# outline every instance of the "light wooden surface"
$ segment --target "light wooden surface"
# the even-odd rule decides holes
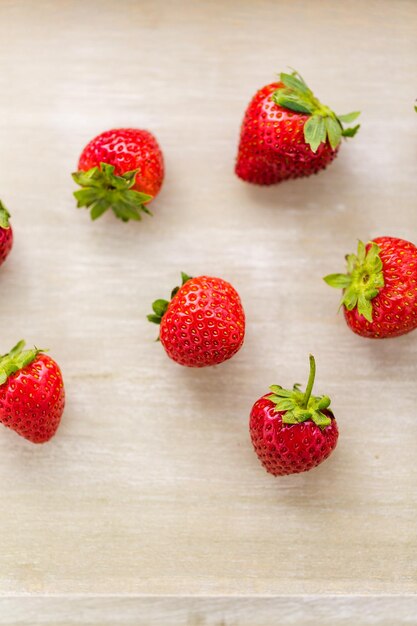
[[[19,602],[8,599],[0,599],[0,626],[112,626],[276,626],[353,626],[416,626],[417,597],[359,597],[345,596],[331,597],[305,596],[300,597],[258,598],[131,598],[61,598],[57,599],[21,598]]]
[[[338,295],[320,280],[325,273],[343,270],[343,255],[354,249],[357,239],[387,234],[417,241],[416,113],[417,2],[412,1],[346,2],[294,0],[180,2],[1,0],[0,5],[0,195],[13,214],[16,247],[1,271],[1,351],[20,338],[50,348],[66,376],[68,404],[61,428],[52,443],[37,448],[4,429],[0,433],[0,592],[1,596],[89,594],[184,596],[251,596],[291,594],[415,594],[417,573],[416,533],[416,382],[417,334],[375,343],[352,335],[337,314]],[[239,127],[246,104],[255,91],[289,65],[298,68],[323,101],[340,113],[361,109],[363,127],[356,138],[341,148],[339,158],[319,176],[266,189],[245,185],[232,174]],[[165,152],[167,174],[164,189],[153,207],[155,215],[139,224],[117,222],[110,214],[92,225],[86,212],[74,209],[71,174],[83,145],[99,131],[118,126],[144,127],[154,131]],[[169,362],[145,318],[153,299],[166,296],[182,271],[219,275],[231,281],[241,295],[248,316],[246,345],[234,359],[217,368],[193,371]],[[341,432],[338,448],[330,460],[309,474],[277,479],[264,473],[250,447],[247,424],[251,404],[273,383],[287,385],[307,379],[308,352],[314,353],[318,362],[317,392],[330,394]]]

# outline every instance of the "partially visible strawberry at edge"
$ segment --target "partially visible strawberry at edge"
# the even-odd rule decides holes
[[[65,395],[64,384],[61,371],[57,363],[49,356],[36,348],[24,350],[25,342],[21,340],[10,352],[0,357],[0,422],[34,444],[48,442],[55,434],[61,420],[65,404]]]
[[[13,231],[10,222],[10,214],[0,200],[0,265],[2,265],[8,256],[12,248],[13,244]]]
[[[366,244],[359,241],[357,254],[347,254],[347,274],[330,274],[324,278],[327,284],[343,290],[341,303],[347,324],[355,334],[370,338],[384,338],[395,337],[408,333],[417,328],[417,247],[411,242],[398,238],[385,236],[376,238]]]

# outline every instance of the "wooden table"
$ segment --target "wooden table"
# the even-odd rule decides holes
[[[4,429],[0,433],[0,624],[225,625],[229,626],[417,624],[416,481],[416,379],[417,333],[393,340],[373,342],[354,336],[337,313],[339,295],[320,280],[325,273],[343,270],[343,255],[355,249],[357,239],[387,234],[417,241],[416,98],[417,2],[405,0],[390,2],[275,0],[156,1],[2,0],[0,7],[0,196],[13,214],[14,253],[1,269],[1,352],[20,338],[47,347],[63,368],[69,400],[61,428],[53,442],[37,448]],[[362,128],[327,171],[315,177],[263,189],[243,184],[232,173],[243,109],[255,91],[288,66],[297,67],[323,101],[341,113],[361,109]],[[166,296],[181,272],[218,275],[230,280],[240,293],[248,316],[245,347],[235,358],[219,367],[193,371],[169,362],[145,318],[153,299]],[[75,210],[71,177],[81,148],[100,131],[119,126],[145,127],[156,133],[166,156],[166,181],[151,218],[125,225],[109,215],[92,224],[86,211]],[[264,472],[251,449],[247,425],[251,404],[273,384],[307,380],[308,352],[314,353],[318,362],[317,391],[331,396],[342,434],[333,458],[311,473],[276,480]]]

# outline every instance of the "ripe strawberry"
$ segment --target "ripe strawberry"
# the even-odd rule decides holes
[[[297,71],[290,74],[280,73],[280,81],[267,85],[258,91],[248,106],[242,125],[236,168],[236,174],[245,181],[261,185],[270,185],[292,178],[308,176],[325,168],[336,156],[342,136],[351,137],[355,135],[359,127],[343,128],[343,122],[350,123],[358,117],[359,112],[338,116],[326,106],[320,104]]]
[[[204,276],[192,278],[182,272],[182,286],[174,289],[171,294],[171,301],[157,299],[152,305],[154,313],[148,316],[149,321],[160,324],[160,333],[159,338],[169,357],[182,365],[190,367],[200,367],[219,364],[233,356],[243,345],[245,330],[245,314],[238,294],[229,283],[219,278]]]
[[[338,440],[338,427],[330,407],[330,400],[327,396],[315,397],[311,395],[315,376],[315,358],[310,354],[310,375],[305,393],[299,390],[299,385],[294,385],[293,390],[287,390],[275,384],[269,388],[273,392],[262,397],[254,404],[250,416],[250,435],[256,454],[267,471],[275,476],[279,476],[308,471],[323,462],[335,448]]]
[[[146,205],[157,195],[162,185],[164,174],[164,165],[162,152],[154,136],[149,131],[134,129],[117,129],[104,132],[92,140],[84,149],[80,157],[78,166],[79,171],[72,175],[75,182],[83,188],[74,193],[78,208],[85,207],[91,209],[91,218],[95,220],[111,207],[117,217],[124,221],[141,219],[141,212],[151,214]]]
[[[64,383],[60,369],[55,361],[38,349],[23,350],[25,342],[21,340],[9,353],[0,357],[0,421],[23,437],[34,443],[43,443],[51,439],[59,426],[65,403]]]
[[[2,265],[6,259],[11,250],[13,243],[13,233],[12,228],[9,222],[10,215],[7,210],[4,206],[0,200],[0,265]]]
[[[379,237],[365,245],[359,240],[357,255],[351,254],[347,256],[347,274],[332,274],[325,277],[326,283],[333,287],[343,289],[342,305],[347,324],[354,332],[362,336],[372,338],[383,338],[400,336],[417,328],[417,247],[411,243],[401,239],[389,237]]]

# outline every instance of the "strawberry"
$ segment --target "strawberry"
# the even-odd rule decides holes
[[[152,305],[154,313],[148,316],[149,321],[160,324],[160,333],[159,338],[169,357],[180,364],[189,367],[200,367],[219,364],[233,356],[243,345],[245,330],[245,314],[238,293],[229,283],[219,278],[204,276],[192,278],[182,272],[182,286],[174,289],[171,294],[171,301],[158,299]]]
[[[248,106],[242,125],[236,167],[236,174],[245,181],[261,185],[270,185],[292,178],[308,176],[322,170],[336,157],[342,137],[351,137],[355,135],[359,127],[343,128],[343,122],[350,123],[358,117],[359,112],[338,116],[326,106],[320,103],[297,72],[290,74],[280,73],[280,81],[267,85],[258,91]]]
[[[9,221],[10,215],[7,210],[4,206],[0,200],[0,265],[2,265],[6,259],[10,252],[13,244],[13,233],[12,228]]]
[[[124,221],[141,219],[141,211],[150,214],[147,205],[158,193],[162,185],[164,174],[164,165],[162,152],[154,136],[146,130],[130,129],[117,129],[107,131],[94,138],[83,150],[79,160],[78,171],[72,175],[75,182],[83,188],[74,193],[78,208],[87,206],[91,211],[91,218],[94,220],[101,216],[110,207],[117,217]]]
[[[342,304],[347,325],[356,333],[362,336],[372,338],[383,338],[400,336],[417,328],[417,249],[415,245],[405,240],[391,237],[378,237],[366,245],[359,240],[357,255],[351,254],[347,256],[347,274],[332,274],[325,277],[326,283],[333,287],[343,289]]]
[[[34,443],[43,443],[51,439],[59,425],[64,408],[65,400],[64,384],[61,372],[56,362],[37,348],[23,350],[25,342],[21,341],[8,353],[0,357],[0,421],[23,437]]]
[[[299,385],[295,385],[291,391],[275,384],[270,387],[271,393],[260,398],[253,406],[250,416],[250,435],[256,454],[267,471],[275,476],[279,476],[308,471],[323,462],[335,448],[338,440],[338,427],[330,406],[330,399],[326,396],[315,397],[311,395],[315,376],[315,358],[310,354],[310,375],[305,393],[299,390]]]

